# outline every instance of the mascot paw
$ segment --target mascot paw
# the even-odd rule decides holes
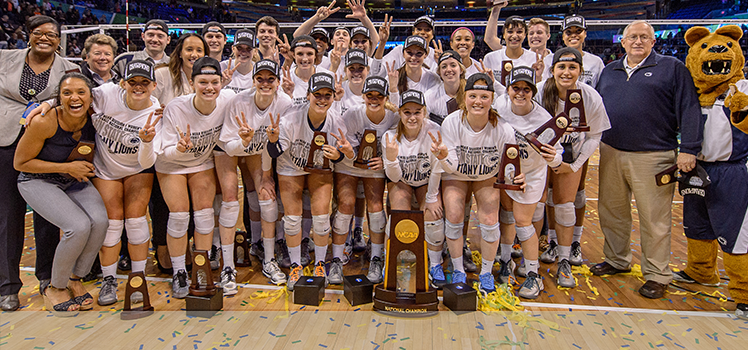
[[[730,84],[729,89],[730,90],[728,96],[725,101],[725,106],[729,108],[733,113],[743,111],[748,111],[748,95],[742,92],[738,91],[735,84]]]

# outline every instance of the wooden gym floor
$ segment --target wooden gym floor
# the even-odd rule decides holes
[[[73,318],[57,318],[45,311],[34,274],[34,239],[28,214],[26,244],[20,272],[25,285],[20,292],[21,311],[0,313],[0,349],[215,349],[228,348],[254,349],[456,349],[541,348],[545,346],[563,349],[740,349],[748,338],[748,322],[733,317],[735,303],[731,302],[725,284],[715,288],[683,284],[690,292],[671,287],[663,299],[648,300],[637,293],[642,281],[636,276],[587,277],[577,273],[578,287],[566,290],[557,289],[555,282],[555,265],[541,264],[541,274],[544,278],[545,290],[537,300],[521,302],[525,312],[491,311],[456,314],[441,306],[438,316],[418,319],[387,317],[372,311],[372,304],[351,307],[342,294],[342,286],[330,286],[321,305],[317,307],[294,305],[292,296],[287,296],[282,289],[269,284],[261,272],[260,264],[253,256],[253,267],[238,269],[239,294],[224,298],[224,310],[210,319],[186,317],[184,301],[170,298],[170,276],[159,273],[155,263],[150,260],[147,270],[149,293],[156,311],[154,315],[133,321],[122,321],[118,315],[124,304],[122,300],[110,307],[96,307]],[[597,159],[593,158],[588,172],[587,185],[588,202],[582,249],[586,264],[602,262],[603,235],[599,227],[597,208]],[[676,195],[673,206],[672,269],[684,268],[686,261],[686,241],[682,228],[682,198]],[[367,273],[357,252],[344,270],[346,275]],[[635,225],[631,241],[635,263],[639,263],[640,247],[636,210],[633,206]],[[119,296],[123,299],[126,274],[120,270]],[[476,242],[479,237],[474,218],[468,237]],[[100,283],[86,284],[96,299]]]

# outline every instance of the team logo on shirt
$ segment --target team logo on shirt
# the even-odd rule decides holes
[[[292,163],[299,169],[303,169],[306,165],[308,158],[310,147],[310,143],[304,140],[296,139],[292,144],[290,148],[289,153]]]
[[[138,135],[139,126],[132,125],[121,122],[110,116],[102,114],[93,118],[94,127],[97,131],[96,135],[102,142],[107,150],[110,154],[133,154],[137,153],[140,143],[140,139]]]
[[[501,153],[496,146],[478,147],[471,147],[464,145],[460,145],[455,148],[457,154],[458,162],[457,170],[458,172],[471,178],[475,178],[492,173],[500,163]]]
[[[207,152],[211,151],[216,146],[218,137],[222,128],[221,124],[210,129],[198,132],[192,132],[190,136],[191,141],[194,146],[189,149],[185,152],[192,154],[195,158],[199,158]]]
[[[248,155],[253,155],[258,153],[264,150],[267,142],[267,136],[266,132],[268,125],[263,125],[258,128],[255,132],[253,137],[250,141],[248,145],[243,151]]]
[[[420,154],[405,156],[398,156],[398,158],[402,174],[401,182],[402,181],[407,184],[419,183],[429,178],[431,174],[431,168],[432,168],[429,155],[424,153],[418,153]]]

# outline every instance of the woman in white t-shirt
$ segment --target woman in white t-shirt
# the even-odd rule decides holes
[[[382,259],[385,240],[384,233],[386,222],[386,217],[383,206],[383,200],[385,185],[385,177],[381,151],[378,146],[382,135],[396,124],[398,117],[395,107],[389,101],[388,92],[394,92],[385,79],[375,76],[366,79],[362,91],[365,103],[346,111],[340,122],[348,143],[353,147],[355,162],[343,161],[335,166],[335,182],[338,206],[333,225],[333,261],[330,266],[329,283],[339,284],[343,282],[342,265],[344,245],[354,212],[355,201],[359,181],[363,181],[364,194],[368,216],[369,231],[372,249],[368,278],[373,283],[381,283]],[[360,153],[361,142],[373,143],[368,152]],[[373,134],[365,134],[365,131],[373,131]],[[363,155],[364,159],[359,159],[359,155]]]
[[[251,88],[253,83],[253,69],[255,62],[252,60],[255,52],[254,32],[247,29],[240,29],[234,35],[234,42],[232,46],[232,56],[227,60],[221,62],[221,68],[224,75],[224,88],[228,88],[238,92]]]
[[[353,158],[353,148],[346,142],[342,131],[338,126],[337,118],[330,110],[335,94],[335,79],[328,73],[316,73],[310,77],[307,98],[308,102],[284,114],[282,118],[271,118],[271,125],[266,131],[268,139],[267,150],[270,156],[277,159],[277,170],[281,199],[284,204],[284,229],[292,265],[287,284],[288,290],[292,289],[301,276],[301,241],[302,194],[305,187],[309,190],[311,201],[312,223],[314,231],[315,253],[314,277],[327,277],[324,263],[330,231],[330,207],[333,179],[332,168],[333,164],[342,161],[344,157]],[[312,173],[305,170],[312,150],[313,164],[308,165],[318,169]],[[314,132],[325,132],[327,137],[320,135],[315,136]],[[325,162],[330,167],[324,168]],[[311,149],[313,143],[316,149]]]
[[[424,93],[426,102],[427,109],[429,113],[429,119],[440,125],[447,116],[458,108],[464,103],[466,77],[467,75],[465,67],[461,61],[460,55],[455,51],[451,50],[447,50],[439,57],[437,69],[437,74],[441,79],[441,83],[431,88]]]
[[[575,212],[579,209],[584,210],[586,202],[584,194],[584,179],[588,160],[598,146],[603,132],[611,127],[601,96],[593,88],[579,80],[583,67],[581,54],[575,48],[567,47],[559,50],[555,53],[551,67],[552,77],[538,86],[539,92],[535,99],[553,115],[564,112],[567,91],[571,89],[580,89],[578,95],[569,97],[573,99],[581,99],[589,131],[584,132],[576,131],[563,136],[559,142],[565,150],[563,162],[549,174],[552,188],[548,193],[552,197],[553,209],[551,218],[556,218],[553,223],[549,222],[549,249],[541,255],[541,262],[553,263],[557,255],[559,259],[557,277],[558,286],[573,288],[576,284],[571,273],[571,265],[581,265],[582,261],[581,247],[580,243],[581,231],[577,234],[575,225],[580,226],[580,219]],[[572,109],[569,116],[572,126],[580,126],[579,109]],[[558,244],[555,236],[553,230],[558,235]]]
[[[433,151],[435,146],[432,139],[438,137],[440,128],[436,123],[426,118],[427,109],[423,94],[414,90],[404,92],[399,111],[400,119],[395,129],[387,131],[381,141],[385,172],[389,180],[388,187],[388,199],[392,210],[411,210],[414,194],[420,210],[424,211],[424,221],[425,239],[428,244],[429,266],[429,277],[434,288],[440,288],[447,283],[442,267],[442,250],[444,239],[444,229],[442,200],[439,190],[441,175],[441,167]]]
[[[158,178],[164,198],[170,210],[167,226],[167,242],[174,272],[172,298],[184,298],[188,292],[185,256],[188,240],[186,235],[190,216],[190,201],[194,212],[195,234],[194,238],[196,250],[210,251],[212,243],[212,236],[215,226],[213,203],[216,191],[216,178],[214,169],[213,150],[218,141],[224,118],[224,109],[228,102],[234,95],[231,90],[221,90],[221,73],[219,61],[205,55],[195,62],[192,70],[191,83],[195,93],[178,97],[166,106],[159,136],[158,157],[155,164]],[[235,283],[235,276],[231,276],[230,282]],[[232,289],[230,285],[225,285],[226,289]]]
[[[408,36],[403,46],[403,50],[404,64],[398,69],[399,77],[397,85],[398,91],[403,92],[409,90],[416,90],[423,93],[432,87],[439,84],[439,77],[426,66],[424,64],[428,50],[426,41],[423,37],[417,36]],[[389,63],[384,61],[385,66]]]
[[[451,49],[458,53],[461,58],[461,62],[465,67],[466,72],[465,75],[469,76],[480,72],[479,65],[481,64],[470,56],[475,44],[475,37],[473,32],[467,27],[460,27],[454,30],[450,38],[450,45]]]
[[[200,35],[193,33],[189,33],[181,36],[167,65],[157,67],[155,74],[157,84],[153,96],[157,98],[162,105],[166,105],[173,99],[193,92],[192,88],[189,81],[193,67],[194,62],[208,53],[208,47],[206,42]]]
[[[479,277],[482,290],[487,293],[495,291],[494,278],[492,274],[493,258],[498,247],[499,235],[498,213],[499,209],[499,190],[494,187],[495,178],[500,168],[501,157],[505,143],[515,143],[514,130],[490,107],[493,101],[494,88],[489,76],[480,72],[467,79],[465,90],[465,103],[462,108],[450,114],[442,123],[440,139],[433,139],[438,146],[436,157],[440,159],[441,165],[445,173],[442,177],[442,186],[445,209],[445,232],[454,270],[452,278],[453,282],[467,282],[462,255],[463,247],[462,236],[465,204],[470,193],[474,194],[477,205],[477,216],[480,223],[481,239],[480,243],[483,260]],[[522,175],[518,174],[517,182],[521,182]]]
[[[320,72],[331,74],[328,70],[314,64],[315,63],[317,46],[315,40],[306,34],[295,38],[290,45],[295,67],[287,68],[283,67],[283,75],[281,85],[284,92],[293,99],[295,105],[306,103],[307,91],[310,77],[314,74]]]

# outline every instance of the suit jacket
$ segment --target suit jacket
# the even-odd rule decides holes
[[[5,147],[13,144],[20,134],[22,127],[19,121],[29,101],[24,98],[20,93],[19,87],[26,57],[29,49],[21,50],[0,50],[0,147]],[[36,95],[36,102],[41,102],[53,97],[58,84],[63,75],[69,71],[79,71],[79,66],[56,54],[51,69],[47,87]]]

